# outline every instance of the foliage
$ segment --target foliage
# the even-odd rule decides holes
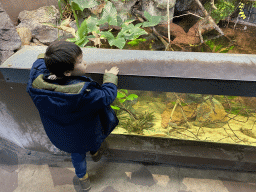
[[[212,10],[211,5],[209,0],[204,6],[205,8],[209,13],[211,10],[211,17],[216,21],[214,22],[219,23],[219,21],[225,18],[234,12],[235,8],[235,6],[236,0],[228,0],[230,1],[224,0],[219,0],[219,1],[215,3],[215,5],[217,8],[217,10]]]
[[[252,5],[252,7],[256,8],[256,3],[255,1]]]
[[[96,37],[92,35],[88,36],[87,35],[89,31],[88,30],[87,22],[88,21],[84,20],[81,25],[75,33],[75,29],[69,26],[70,20],[70,18],[69,18],[65,20],[59,25],[61,26],[57,26],[53,24],[49,23],[43,23],[41,24],[45,25],[60,29],[72,34],[75,37],[67,40],[67,41],[72,42],[73,42],[78,45],[78,46],[83,47],[89,42],[89,38],[94,38]]]
[[[116,99],[118,100],[119,104],[123,103],[127,100],[130,100],[131,101],[135,99],[136,98],[138,98],[138,95],[134,94],[132,94],[128,95],[128,90],[122,89],[121,90],[117,92],[117,96]],[[116,110],[120,110],[120,107],[116,106],[113,106],[111,105],[112,108]]]
[[[152,16],[147,12],[145,10],[144,15],[148,21],[149,22],[143,22],[143,27],[152,27],[156,25],[160,22],[161,18],[161,16]]]
[[[141,42],[143,42],[147,40],[143,38],[139,38],[141,39],[136,39],[131,41],[126,44],[128,44],[132,46],[136,46]]]
[[[92,16],[89,17],[82,22],[81,26],[79,26],[77,17],[75,11],[82,11],[86,8],[94,7],[98,3],[95,1],[67,0],[67,1],[71,6],[78,28],[78,32],[74,37],[75,38],[67,39],[67,41],[72,42],[83,48],[90,40],[94,41],[94,44],[100,46],[100,39],[107,39],[110,46],[115,46],[121,49],[125,46],[127,40],[131,40],[130,44],[134,45],[141,40],[135,40],[142,35],[147,34],[145,30],[140,28],[141,26],[145,27],[154,26],[160,22],[161,16],[151,16],[148,12],[144,12],[145,16],[148,20],[148,22],[141,23],[134,25],[130,23],[135,20],[128,20],[123,23],[121,18],[117,14],[116,9],[112,3],[108,1],[104,7],[101,18],[99,21],[96,17]],[[100,31],[99,26],[108,22],[108,25],[121,26],[122,28],[116,37],[110,32],[112,29],[108,31]],[[65,0],[59,0],[59,9],[60,7],[60,2]],[[91,31],[93,35],[87,36]],[[69,32],[68,30],[65,31]]]
[[[216,2],[215,5],[217,8],[217,10],[212,10],[211,2],[209,1],[204,5],[205,9],[209,12],[211,12],[211,17],[216,21],[214,22],[219,23],[220,20],[224,19],[233,13],[237,7],[236,3],[238,2],[235,0],[220,0]],[[246,18],[246,17],[243,10],[245,6],[245,3],[242,2],[242,0],[239,4],[239,16],[244,19]],[[256,9],[256,2],[251,2],[247,1],[246,4],[250,4],[251,3],[253,7],[255,7]]]
[[[63,4],[68,4],[70,5],[74,16],[76,21],[77,27],[78,28],[79,28],[79,24],[76,12],[74,11],[82,11],[86,8],[90,8],[95,6],[99,4],[96,1],[96,0],[85,1],[81,0],[58,0],[59,10],[61,14],[61,18],[62,17],[61,2],[65,3]]]
[[[213,42],[215,41],[210,40],[208,41],[206,41],[205,44],[209,46],[209,48],[213,51],[211,52],[220,53],[227,53],[228,51],[233,49],[235,47],[233,46],[227,47],[223,47],[223,45],[219,44],[221,45],[217,45]],[[202,48],[202,52],[204,52],[203,46]]]
[[[143,134],[143,130],[145,129],[149,129],[149,128],[153,127],[153,123],[151,122],[155,119],[154,118],[153,112],[149,113],[145,112],[145,114],[142,114],[138,115],[138,120],[131,119],[126,119],[126,121],[120,121],[120,123],[119,124],[130,133],[132,132],[140,134]]]
[[[143,129],[147,129],[152,127],[153,125],[152,120],[153,122],[154,117],[153,113],[154,112],[150,113],[145,112],[145,114],[141,114],[137,115],[132,114],[132,112],[128,110],[128,106],[127,108],[123,108],[126,106],[122,104],[127,100],[129,100],[131,101],[139,97],[135,94],[132,94],[128,95],[128,91],[124,89],[121,89],[121,90],[117,92],[117,100],[114,101],[118,104],[116,105],[111,105],[112,109],[118,110],[122,109],[126,109],[124,110],[129,113],[130,117],[129,118],[125,118],[119,117],[120,120],[121,118],[119,125],[128,131],[129,133],[132,132],[136,133],[141,134],[143,133]]]

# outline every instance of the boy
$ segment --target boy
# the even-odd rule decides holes
[[[117,75],[119,71],[118,67],[113,67],[108,71],[106,69],[103,79],[103,85],[101,86],[90,78],[84,76],[86,69],[86,64],[83,60],[83,56],[81,48],[74,43],[63,41],[56,41],[49,46],[44,54],[40,54],[30,70],[30,78],[27,87],[27,91],[32,99],[39,112],[41,120],[47,135],[52,143],[61,150],[71,154],[72,162],[81,185],[84,191],[90,190],[90,182],[86,168],[86,152],[90,152],[92,158],[95,162],[99,161],[106,147],[105,139],[119,123],[114,111],[110,106],[117,96]]]

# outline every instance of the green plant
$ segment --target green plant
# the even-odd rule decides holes
[[[124,108],[123,107],[122,102],[123,104],[126,100],[130,100],[131,101],[135,99],[136,98],[138,98],[138,95],[134,94],[132,94],[128,95],[128,90],[122,89],[121,90],[117,92],[117,96],[116,98],[118,102],[118,104],[116,105],[111,105],[112,108],[116,110],[120,110],[120,107]]]
[[[82,11],[86,8],[90,8],[95,6],[98,5],[97,1],[95,0],[89,0],[91,1],[85,0],[86,1],[78,0],[58,0],[59,12],[60,10],[61,18],[62,18],[61,2],[63,2],[65,4],[69,4],[71,6],[73,13],[74,16],[76,21],[77,27],[78,28],[79,28],[79,24],[76,12],[74,11]]]
[[[133,118],[127,119],[125,120],[127,121],[120,121],[120,126],[121,126],[125,129],[130,133],[132,132],[140,134],[143,134],[143,130],[151,128],[154,124],[151,122],[155,119],[154,118],[153,112],[149,113],[146,112],[143,114],[138,115],[138,118],[135,122]]]
[[[77,16],[75,11],[83,11],[84,8],[88,8],[93,7],[97,5],[96,1],[84,1],[81,4],[80,0],[66,0],[71,6],[77,24],[78,30],[74,38],[67,39],[67,41],[73,42],[82,47],[84,47],[90,40],[97,41],[100,46],[100,39],[107,39],[110,46],[115,46],[121,49],[125,46],[127,40],[131,40],[133,42],[131,44],[138,43],[137,38],[142,35],[147,34],[145,30],[140,28],[141,26],[145,27],[154,26],[160,22],[161,16],[151,16],[149,13],[145,12],[145,16],[148,20],[148,22],[140,23],[136,25],[130,24],[135,20],[128,20],[123,23],[121,18],[117,14],[116,8],[114,7],[112,3],[108,1],[104,7],[102,15],[100,20],[93,16],[91,16],[87,19],[85,19],[79,27]],[[121,26],[122,28],[116,37],[110,32],[112,29],[108,31],[100,31],[99,26],[108,22],[108,25]],[[93,35],[86,37],[91,31]],[[59,0],[59,8],[60,6],[60,2],[65,0]]]
[[[73,42],[78,45],[78,46],[83,47],[89,42],[89,38],[91,38],[96,37],[92,35],[88,36],[87,37],[88,31],[87,20],[84,20],[81,25],[75,33],[75,29],[69,26],[70,20],[70,18],[69,18],[65,20],[59,25],[61,26],[57,26],[53,24],[49,23],[43,23],[41,24],[45,25],[60,29],[72,34],[75,37],[73,38],[66,39],[68,40],[66,41]],[[91,21],[90,19],[89,21]]]
[[[141,42],[143,42],[147,40],[143,38],[139,38],[141,39],[136,39],[131,41],[126,44],[128,44],[132,46],[136,46]]]
[[[220,53],[227,53],[228,51],[233,49],[234,47],[235,46],[225,47],[223,49],[223,45],[219,44],[221,45],[217,45],[213,42],[215,41],[210,40],[208,41],[206,41],[205,44],[209,46],[209,48],[213,51],[211,52]],[[204,52],[203,46],[202,48],[202,52]]]
[[[252,7],[256,8],[256,2],[254,2],[253,4],[252,2]]]
[[[214,22],[219,23],[219,21],[225,18],[231,14],[232,13],[233,13],[236,7],[235,4],[236,4],[236,0],[228,0],[230,1],[224,0],[220,0],[216,2],[215,5],[217,8],[216,10],[212,10],[211,2],[209,1],[204,5],[205,9],[209,12],[211,12],[211,17],[216,21]]]

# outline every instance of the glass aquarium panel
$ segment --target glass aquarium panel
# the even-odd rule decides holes
[[[151,137],[173,138],[176,139],[201,141],[245,145],[256,146],[256,127],[255,123],[256,117],[256,97],[229,96],[221,95],[210,95],[183,93],[129,90],[119,89],[117,97],[111,106],[115,110],[120,123],[111,134],[122,134],[141,135]]]

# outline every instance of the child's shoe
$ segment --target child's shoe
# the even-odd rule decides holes
[[[83,178],[79,178],[79,181],[82,188],[82,191],[85,192],[89,191],[91,189],[89,175],[88,177],[88,173],[86,173],[86,174]]]
[[[108,145],[107,144],[105,140],[101,145],[101,146],[98,151],[94,154],[92,156],[92,152],[91,155],[92,159],[94,162],[98,162],[101,158],[105,151]]]

